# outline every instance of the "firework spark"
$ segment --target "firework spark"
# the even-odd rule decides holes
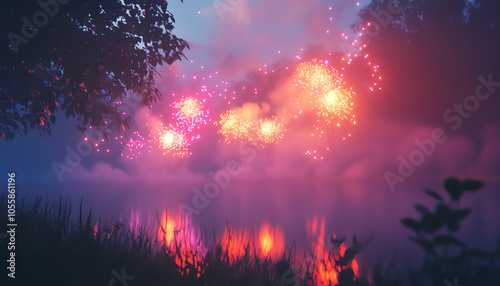
[[[207,119],[209,112],[208,110],[206,111],[203,110],[203,103],[197,99],[191,97],[183,99],[179,102],[175,102],[172,104],[173,108],[177,109],[178,111],[172,115],[175,120],[177,125],[186,132],[190,132],[197,128],[199,129],[199,125],[203,124],[206,125],[208,121]]]
[[[254,139],[254,122],[249,120],[245,120],[241,114],[233,110],[225,112],[221,114],[221,118],[219,122],[216,122],[216,125],[220,125],[219,134],[223,135],[225,143],[229,143],[235,141],[242,142],[246,140],[251,141]]]
[[[335,70],[331,69],[327,66],[316,60],[309,62],[301,63],[297,70],[298,70],[298,75],[296,81],[298,86],[302,87],[305,90],[311,95],[315,95],[318,93],[325,93],[334,88],[336,83]]]
[[[159,133],[159,137],[154,139],[158,144],[160,149],[163,150],[163,155],[170,154],[177,157],[182,158],[189,153],[189,141],[184,133],[176,130],[171,126],[168,128],[162,128]]]
[[[383,77],[378,74],[380,70],[380,65],[374,64],[369,55],[365,50],[367,49],[367,45],[370,41],[369,38],[373,35],[367,31],[373,30],[375,26],[370,22],[369,22],[357,27],[357,31],[355,34],[347,35],[350,33],[341,33],[342,40],[347,42],[341,43],[341,48],[344,52],[344,54],[341,58],[342,63],[346,64],[340,68],[341,72],[340,76],[342,77],[350,65],[356,60],[363,61],[367,64],[371,74],[372,80],[369,89],[373,93],[375,90],[382,91],[381,82]],[[330,5],[329,9],[330,13],[337,13]],[[335,15],[331,14],[329,19],[333,22]],[[356,4],[359,10],[361,7],[359,1]],[[327,34],[331,31],[329,29],[325,31]]]
[[[261,94],[257,86],[238,84],[232,84],[219,73],[191,60],[187,63],[195,67],[193,74],[178,74],[177,71],[171,73],[182,89],[178,89],[171,95],[175,102],[170,105],[174,110],[172,114],[173,121],[166,121],[165,124],[170,124],[170,128],[153,129],[149,135],[135,134],[129,139],[118,140],[120,144],[126,146],[122,156],[133,160],[143,153],[150,152],[153,147],[158,147],[166,153],[183,158],[188,153],[189,142],[200,137],[196,130],[209,122],[209,107],[216,111],[216,105],[232,105],[235,99]],[[381,89],[377,82],[383,78],[376,73],[381,66],[373,64],[365,51],[366,45],[356,41],[361,35],[353,37],[342,34],[344,40],[351,40],[353,48],[352,53],[344,55],[338,70],[334,69],[327,60],[318,60],[304,61],[304,48],[296,56],[298,65],[296,70],[290,66],[282,67],[294,75],[294,91],[290,98],[297,110],[293,106],[290,111],[295,119],[306,114],[314,118],[311,129],[312,145],[325,140],[335,131],[336,135],[345,131],[344,129],[331,128],[356,124],[354,110],[354,91],[348,87],[343,79],[346,70],[354,60],[365,60],[372,71],[371,75],[373,79],[369,90]],[[248,141],[255,145],[279,144],[283,140],[289,120],[271,119],[248,120],[236,111],[226,111],[220,115],[220,120],[214,123],[220,127],[218,132],[226,143]],[[281,67],[271,61],[263,65],[257,70],[267,76],[280,72]],[[326,147],[311,148],[305,153],[317,158],[323,158],[322,149],[330,150],[331,137]],[[111,152],[103,146],[105,141],[94,144],[98,152]],[[364,31],[372,24],[366,23],[360,30]],[[330,13],[336,10],[329,6]],[[334,15],[329,15],[331,22]],[[327,35],[331,31],[326,29]],[[327,55],[333,56],[332,52]]]
[[[347,90],[341,87],[328,92],[318,98],[318,109],[317,114],[322,117],[326,120],[327,124],[331,124],[336,119],[344,120],[348,119],[353,109],[354,104],[352,101],[353,94],[352,89]],[[337,124],[341,124],[338,121]]]
[[[283,140],[286,129],[284,125],[284,120],[275,119],[273,120],[265,119],[258,121],[258,125],[257,136],[259,144],[263,145],[272,144],[278,144]]]
[[[353,110],[354,105],[353,98],[355,94],[351,88],[347,88],[347,84],[339,75],[337,70],[328,65],[328,61],[318,60],[315,59],[311,61],[302,63],[298,66],[296,76],[294,79],[293,87],[297,91],[296,98],[291,98],[292,101],[307,103],[308,108],[315,114],[316,118],[311,134],[311,138],[322,138],[326,137],[328,142],[325,147],[318,149],[314,148],[305,152],[306,155],[310,155],[315,159],[325,159],[324,152],[332,149],[330,136],[333,131],[330,126],[340,127],[344,121],[350,122],[355,125],[356,124],[355,117]],[[302,114],[302,108],[299,113]]]
[[[304,96],[311,104],[311,109],[318,115],[326,120],[327,125],[333,123],[338,125],[340,120],[352,119],[354,117],[353,110],[353,97],[355,94],[352,89],[346,87],[346,83],[338,74],[337,70],[329,66],[326,61],[321,61],[313,60],[313,61],[300,64],[297,70],[297,75],[294,81],[293,87],[298,91],[300,99],[290,99],[304,102]]]
[[[134,131],[130,139],[126,142],[127,150],[120,155],[127,159],[133,160],[138,158],[142,152],[146,151],[150,153],[152,149],[152,144],[151,146],[150,141],[145,139],[138,131]],[[114,138],[118,141],[120,145],[124,144],[124,135]]]

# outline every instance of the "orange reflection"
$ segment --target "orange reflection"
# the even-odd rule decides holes
[[[312,223],[306,223],[306,230],[308,233],[313,235],[318,233],[317,242],[312,242],[313,256],[312,261],[308,262],[307,269],[312,276],[317,285],[336,285],[338,282],[338,275],[342,270],[351,268],[353,271],[356,278],[358,275],[358,264],[355,258],[347,265],[343,267],[336,265],[335,261],[344,256],[347,249],[344,242],[337,246],[324,245],[331,239],[325,240],[325,223],[324,218],[321,219],[318,230],[318,220],[316,216],[314,216]],[[335,234],[331,238],[336,239]]]

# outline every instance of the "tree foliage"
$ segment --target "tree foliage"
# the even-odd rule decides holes
[[[383,88],[384,97],[393,104],[380,107],[380,112],[394,118],[417,118],[428,123],[441,119],[444,110],[454,103],[474,93],[480,75],[485,77],[492,73],[495,82],[500,80],[500,66],[498,60],[498,51],[500,47],[500,19],[497,15],[500,11],[500,2],[495,0],[374,0],[359,12],[360,20],[351,26],[356,31],[364,34],[358,41],[358,46],[367,45],[364,51],[368,53],[372,62],[379,63],[384,77]],[[498,116],[492,111],[482,115],[484,120],[495,120]],[[498,97],[492,96],[488,101],[489,107],[499,103]],[[367,23],[371,23],[369,35],[360,28],[367,27]],[[423,111],[422,102],[428,103]]]
[[[91,126],[95,126],[108,136],[106,130],[113,129],[126,130],[130,123],[130,117],[118,112],[114,103],[125,95],[126,91],[141,86],[142,104],[147,105],[162,97],[155,85],[156,67],[165,63],[170,64],[184,57],[183,51],[190,47],[188,43],[172,34],[174,17],[167,9],[167,1],[159,0],[91,1],[57,0],[26,1],[6,1],[1,13],[3,23],[0,28],[3,38],[0,47],[1,64],[0,69],[0,135],[5,139],[11,139],[36,129],[41,134],[50,135],[58,111],[64,112],[66,116],[76,118],[82,131]]]

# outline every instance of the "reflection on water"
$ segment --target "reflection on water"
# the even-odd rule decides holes
[[[373,234],[374,238],[364,252],[365,259],[382,259],[386,261],[395,256],[408,263],[419,263],[419,249],[408,240],[410,232],[401,225],[400,220],[408,216],[415,217],[417,213],[412,206],[416,203],[432,206],[434,202],[423,193],[424,188],[443,192],[442,182],[406,182],[393,194],[383,182],[362,181],[358,182],[305,180],[233,180],[214,197],[208,199],[205,207],[192,217],[192,225],[201,228],[214,228],[222,238],[227,223],[237,229],[260,229],[265,226],[280,230],[278,235],[284,237],[285,248],[295,242],[298,249],[305,249],[315,240],[319,239],[305,229],[315,219],[324,221],[325,236],[336,235],[351,238],[354,233],[361,240],[365,240]],[[145,218],[155,218],[157,213],[161,216],[164,210],[174,213],[181,203],[192,207],[195,194],[193,187],[203,191],[204,181],[110,182],[99,182],[57,183],[19,182],[19,189],[25,193],[34,192],[56,197],[61,194],[76,202],[83,198],[85,207],[92,207],[93,211],[105,217],[109,216],[126,218],[131,216]],[[469,245],[492,249],[496,244],[500,231],[500,226],[497,222],[500,212],[498,207],[500,184],[496,182],[489,182],[478,194],[465,194],[462,207],[472,207],[472,213],[464,222],[460,235]]]

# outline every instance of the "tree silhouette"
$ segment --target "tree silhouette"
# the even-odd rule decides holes
[[[83,132],[90,126],[96,126],[106,137],[109,129],[127,130],[131,119],[117,110],[115,102],[123,98],[127,90],[134,89],[142,94],[142,104],[147,105],[162,97],[155,85],[154,76],[158,74],[155,68],[165,63],[170,64],[184,57],[183,50],[190,47],[188,43],[172,34],[174,17],[167,9],[167,1],[159,0],[93,1],[41,0],[37,1],[9,1],[0,12],[3,22],[0,29],[3,36],[0,48],[1,65],[0,70],[0,132],[2,137],[8,140],[36,129],[41,134],[51,135],[51,125],[56,121],[56,112],[63,111],[67,117],[76,118],[79,123],[78,127]]]
[[[382,73],[387,81],[383,82],[383,95],[391,104],[382,106],[378,111],[383,114],[399,120],[419,118],[424,124],[442,120],[443,110],[469,95],[473,95],[480,75],[487,77],[491,73],[495,82],[500,81],[500,66],[498,54],[500,47],[500,19],[497,15],[500,11],[500,2],[493,0],[376,0],[362,9],[359,14],[361,20],[352,25],[352,29],[363,34],[358,40],[358,46],[368,43],[365,50],[374,62],[380,63]],[[491,96],[486,105],[491,106],[500,103],[498,96]],[[499,117],[492,112],[480,115],[487,120],[495,120]],[[362,31],[361,27],[366,27],[370,23],[369,31]],[[366,103],[368,107],[372,103]]]

